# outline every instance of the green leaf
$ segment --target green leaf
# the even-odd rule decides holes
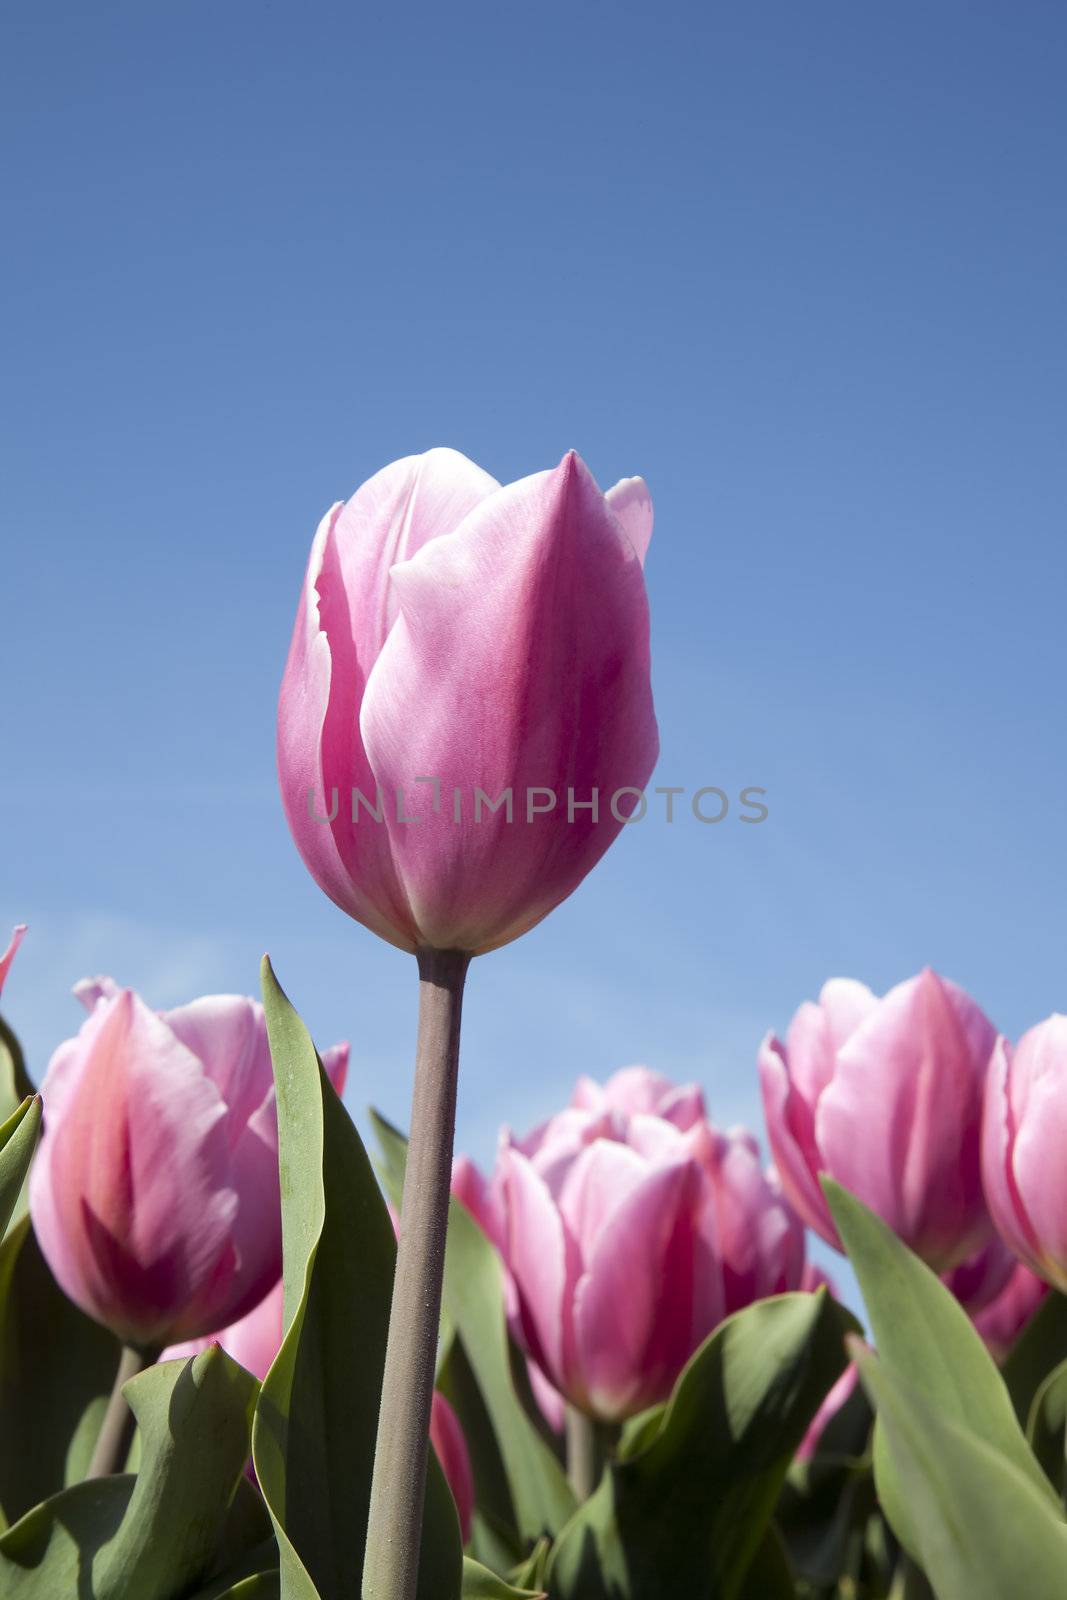
[[[544,1600],[544,1592],[516,1588],[494,1573],[465,1556],[463,1566],[462,1600]]]
[[[858,1277],[880,1357],[887,1366],[921,1391],[946,1422],[959,1424],[1002,1455],[1047,1499],[1054,1499],[1048,1483],[1025,1440],[1003,1380],[975,1328],[953,1295],[874,1213],[833,1181],[825,1177],[822,1184],[844,1245]],[[908,1522],[908,1496],[890,1468],[879,1428],[875,1444],[875,1473],[879,1494],[895,1533],[914,1555],[916,1535]]]
[[[729,1600],[742,1593],[746,1572],[767,1534],[770,1515],[790,1461],[818,1407],[845,1365],[844,1334],[857,1326],[849,1314],[822,1290],[815,1294],[792,1294],[761,1301],[726,1320],[696,1353],[680,1377],[653,1438],[642,1428],[643,1449],[609,1466],[600,1485],[560,1536],[549,1565],[549,1589],[555,1600]]]
[[[39,1095],[26,1098],[0,1127],[0,1238],[2,1238],[16,1206],[31,1163],[41,1125],[42,1103]]]
[[[576,1501],[562,1468],[521,1403],[512,1377],[504,1303],[501,1264],[496,1250],[466,1209],[454,1200],[450,1203],[443,1295],[445,1311],[474,1374],[502,1462],[518,1532],[527,1543],[560,1530],[576,1510]],[[373,1109],[371,1115],[384,1157],[384,1178],[394,1204],[399,1204],[406,1157],[406,1140]],[[471,1428],[472,1459],[478,1503],[494,1504],[493,1460],[477,1446],[484,1433],[458,1399],[457,1408],[463,1429]]]
[[[13,1522],[33,1507],[84,1477],[119,1363],[120,1345],[110,1332],[82,1313],[60,1290],[42,1256],[28,1217],[22,1218],[0,1246],[0,1441],[0,1526]]]
[[[1067,1351],[1067,1296],[1052,1290],[1045,1299],[1034,1316],[1020,1334],[1001,1367],[1001,1375],[1006,1385],[1021,1426],[1026,1426],[1036,1393],[1048,1376],[1061,1361]]]
[[[782,1540],[773,1524],[768,1529],[745,1573],[738,1591],[738,1600],[795,1600],[796,1590],[789,1559]]]
[[[1023,1473],[1006,1454],[931,1402],[929,1393],[854,1340],[853,1352],[863,1381],[878,1410],[922,1565],[939,1600],[1004,1600],[1015,1595],[1030,1600],[1062,1600],[1067,1569],[1067,1529],[1045,1489],[1035,1489],[1031,1473]]]
[[[264,960],[263,990],[277,1092],[283,1228],[285,1338],[262,1388],[253,1431],[254,1464],[280,1543],[281,1600],[348,1600],[360,1587],[395,1255],[393,1226],[359,1135],[323,1071],[310,1037]],[[457,1600],[461,1587],[462,1555],[456,1509],[435,1457],[430,1453],[418,1589],[421,1600]]]
[[[1067,1448],[1067,1361],[1064,1361],[1048,1375],[1037,1391],[1032,1404],[1027,1427],[1027,1437],[1038,1461],[1062,1501],[1065,1482],[1065,1452]]]
[[[7,1600],[113,1600],[176,1600],[208,1573],[218,1550],[247,1459],[256,1381],[216,1345],[197,1357],[154,1366],[130,1381],[124,1390],[142,1434],[142,1466],[136,1478],[117,1476],[83,1483],[34,1508],[0,1538],[0,1591]]]
[[[27,1072],[21,1047],[17,1038],[5,1020],[0,1016],[0,1118],[6,1119],[25,1099],[35,1094],[35,1088]]]

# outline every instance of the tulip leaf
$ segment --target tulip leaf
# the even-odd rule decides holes
[[[17,1038],[5,1020],[0,1016],[0,1118],[6,1119],[28,1097],[32,1096],[36,1091],[27,1071],[21,1047]]]
[[[534,1542],[542,1533],[557,1534],[577,1509],[575,1499],[562,1468],[521,1403],[512,1376],[504,1302],[501,1262],[496,1249],[459,1201],[450,1203],[443,1297],[446,1314],[472,1370],[491,1425],[510,1494],[517,1530],[525,1541]],[[399,1205],[406,1158],[406,1139],[373,1109],[370,1114],[383,1152],[385,1182],[395,1205]],[[491,1461],[478,1447],[481,1430],[471,1427],[470,1439],[478,1505],[491,1505],[500,1486]],[[465,1431],[468,1421],[460,1397],[453,1396]]]
[[[346,1600],[358,1590],[361,1575],[395,1257],[395,1240],[388,1210],[357,1131],[323,1071],[311,1038],[264,960],[263,989],[277,1094],[283,1227],[285,1338],[263,1385],[253,1430],[254,1464],[278,1537],[282,1600]],[[420,1600],[458,1600],[462,1579],[462,1554],[457,1514],[447,1484],[431,1451],[427,1480],[419,1585]]]
[[[845,1366],[844,1335],[856,1327],[853,1317],[821,1289],[763,1300],[728,1318],[701,1346],[681,1375],[653,1436],[643,1426],[640,1448],[608,1467],[598,1488],[562,1533],[549,1562],[549,1588],[554,1600],[730,1600],[746,1594],[746,1574],[757,1554],[782,1587],[782,1565],[775,1550],[761,1553],[774,1505],[791,1459],[819,1405]]]
[[[41,1122],[42,1105],[40,1097],[35,1095],[25,1099],[0,1127],[0,1239],[4,1235],[27,1176],[39,1133]]]
[[[771,1523],[745,1572],[738,1592],[738,1600],[795,1600],[796,1592],[791,1565],[782,1540],[775,1526]]]
[[[0,1246],[0,1451],[0,1505],[4,1526],[84,1476],[119,1362],[120,1346],[112,1334],[80,1311],[58,1287],[38,1247],[29,1217],[22,1217]]]
[[[1027,1426],[1027,1436],[1036,1457],[1054,1488],[1061,1497],[1064,1491],[1067,1442],[1067,1360],[1049,1374],[1038,1390],[1033,1400]]]
[[[854,1340],[852,1347],[862,1380],[876,1406],[919,1551],[919,1559],[939,1600],[1005,1600],[1006,1596],[1025,1596],[1027,1600],[1062,1600],[1067,1562],[1067,1530],[1053,1499],[996,1446],[931,1402],[929,1393]]]
[[[823,1178],[823,1187],[844,1245],[859,1280],[880,1357],[887,1366],[926,1395],[945,1421],[958,1424],[1005,1457],[1045,1497],[1055,1500],[1047,1480],[1028,1447],[1003,1379],[977,1331],[955,1297],[873,1212],[832,1180]],[[918,1553],[908,1515],[909,1497],[895,1477],[880,1428],[876,1429],[874,1460],[879,1494],[895,1532],[913,1555]]]
[[[0,1538],[0,1591],[7,1600],[57,1600],[76,1595],[91,1600],[177,1600],[209,1574],[219,1550],[247,1462],[256,1381],[216,1345],[198,1356],[154,1366],[130,1381],[124,1389],[142,1435],[142,1465],[136,1477],[121,1475],[81,1483],[29,1511]]]
[[[1067,1296],[1053,1290],[1047,1296],[1016,1340],[1001,1367],[1001,1372],[1021,1426],[1026,1425],[1036,1393],[1048,1376],[1063,1358],[1067,1347]]]
[[[463,1564],[462,1600],[545,1600],[544,1592],[514,1587],[505,1580],[470,1558],[465,1556]]]

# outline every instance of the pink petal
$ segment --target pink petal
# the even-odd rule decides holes
[[[27,930],[27,925],[17,925],[14,929],[7,949],[0,957],[0,992],[1,994],[8,974],[18,949]]]
[[[598,1140],[580,1154],[568,1172],[558,1196],[558,1207],[570,1233],[577,1242],[583,1263],[588,1261],[608,1220],[631,1193],[646,1180],[650,1163],[625,1145],[616,1141]]]
[[[1011,1098],[1016,1105],[1025,1093],[1024,1108],[1019,1118],[1010,1162],[1020,1208],[1037,1245],[1037,1271],[1058,1287],[1067,1289],[1067,1164],[1064,1160],[1067,1135],[1067,1017],[1054,1016],[1026,1033],[1016,1046],[1011,1067]],[[1018,1090],[1015,1084],[1016,1076],[1022,1081]]]
[[[1034,1264],[1038,1259],[1039,1245],[1018,1192],[1013,1169],[1013,1157],[1016,1129],[1008,1088],[1012,1065],[1011,1047],[1006,1039],[997,1040],[991,1059],[985,1089],[982,1135],[982,1173],[985,1198],[995,1229],[1015,1255]]]
[[[227,1138],[232,1150],[247,1124],[273,1090],[273,1074],[263,1006],[246,996],[219,995],[200,998],[160,1014],[179,1040],[198,1057],[208,1078],[214,1083],[225,1106]]]
[[[684,1363],[722,1314],[722,1287],[713,1260],[704,1254],[696,1220],[704,1178],[696,1162],[683,1162],[655,1170],[621,1203],[601,1231],[574,1298],[578,1365],[587,1408],[600,1418],[617,1421],[667,1397]]]
[[[653,507],[650,494],[644,479],[638,476],[623,479],[606,492],[605,497],[608,505],[621,524],[640,561],[644,564],[653,529]]]
[[[930,969],[891,990],[838,1051],[834,1078],[820,1098],[815,1121],[816,1141],[828,1171],[882,1217],[934,1270],[945,1271],[987,1241],[990,1230],[980,1182],[981,1109],[986,1065],[994,1034],[988,1023],[988,1047],[975,1022],[973,1003],[962,1013],[956,988],[949,989]]]
[[[100,975],[95,977],[80,979],[73,987],[73,996],[90,1012],[100,1000],[112,998],[121,991],[121,986],[111,977]]]
[[[813,1109],[794,1085],[790,1073],[790,1061],[785,1048],[773,1035],[768,1035],[761,1045],[758,1061],[762,1095],[769,1143],[785,1195],[804,1223],[835,1248],[841,1248],[833,1222],[818,1182],[822,1161],[815,1141]]]
[[[466,1545],[470,1539],[475,1500],[473,1474],[465,1438],[455,1412],[441,1393],[435,1390],[433,1394],[430,1427],[430,1440],[454,1499],[460,1523],[462,1542]]]
[[[335,1091],[339,1097],[343,1096],[347,1080],[350,1058],[350,1044],[345,1040],[327,1048],[322,1054],[322,1065]]]
[[[643,789],[659,749],[649,681],[648,607],[640,565],[587,470],[572,454],[556,469],[512,484],[482,502],[450,537],[436,539],[392,571],[402,610],[368,679],[359,722],[371,767],[386,791],[407,788],[410,823],[387,822],[394,861],[420,935],[428,944],[484,952],[521,935],[574,890],[624,826],[611,815],[610,801],[623,787]],[[478,788],[493,801],[510,789],[517,812],[508,824],[504,808],[474,821],[472,796]],[[527,792],[546,787],[562,800],[552,812],[527,819]],[[580,802],[596,787],[602,799],[597,823],[584,809],[567,818],[567,790]],[[440,809],[435,812],[432,786],[413,786],[415,776],[434,776],[441,781]],[[451,802],[455,787],[465,808],[457,824]]]
[[[527,1159],[513,1148],[501,1151],[500,1164],[507,1211],[506,1258],[519,1295],[521,1322],[527,1349],[557,1387],[567,1392],[573,1365],[573,1333],[571,1298],[578,1271],[577,1250],[543,1181]]]
[[[367,682],[396,618],[398,603],[389,568],[410,558],[425,544],[452,532],[470,510],[497,488],[495,481],[456,451],[434,450],[390,464],[364,484],[346,505],[333,508],[316,535],[282,689],[278,729],[278,761],[287,818],[301,854],[322,888],[346,911],[395,944],[411,949],[418,938],[409,906],[393,865],[388,829],[364,812],[353,822],[352,791],[357,789],[376,805],[376,785],[359,733],[360,709]],[[338,796],[333,822],[317,822],[308,816],[308,789],[319,795],[318,815],[328,817]]]

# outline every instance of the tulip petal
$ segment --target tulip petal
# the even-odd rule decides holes
[[[703,1177],[695,1162],[680,1162],[650,1171],[644,1181],[624,1198],[598,1233],[593,1253],[575,1290],[574,1315],[578,1368],[590,1408],[600,1417],[618,1421],[666,1397],[684,1363],[721,1313],[721,1298],[714,1293],[714,1276],[698,1269],[700,1244],[694,1218]]]
[[[1015,1119],[1009,1095],[1009,1081],[1012,1065],[1011,1047],[1006,1039],[999,1038],[992,1054],[985,1089],[982,1135],[982,1173],[984,1193],[997,1233],[1018,1257],[1035,1265],[1040,1253],[1036,1237],[1018,1193],[1013,1170],[1013,1151],[1016,1134]]]
[[[647,485],[642,477],[637,476],[622,479],[605,493],[605,500],[620,523],[643,566],[653,530],[653,505]]]
[[[622,788],[643,789],[659,751],[649,680],[648,606],[639,562],[587,470],[572,454],[556,470],[513,483],[483,501],[452,535],[433,540],[392,572],[402,610],[368,678],[359,720],[363,741],[375,777],[389,794],[403,789],[410,823],[387,812],[393,859],[420,937],[432,945],[484,952],[521,935],[575,889],[624,825],[611,814],[611,801]],[[476,789],[493,802],[513,793],[513,822],[507,822],[505,807],[473,817]],[[558,803],[543,815],[529,812],[530,792],[551,790]],[[576,803],[588,800],[598,790],[599,818],[576,808],[568,818],[568,789]],[[439,779],[440,790],[413,782],[419,776]],[[455,821],[453,790],[461,794],[461,820]],[[635,802],[618,801],[623,819]]]
[[[985,1069],[996,1034],[989,1023],[976,1023],[972,1001],[963,1012],[959,992],[928,970],[892,989],[838,1051],[834,1078],[819,1100],[815,1121],[816,1142],[828,1171],[887,1222],[935,1270],[946,1271],[985,1243],[990,1233],[980,1178],[980,1128]]]
[[[24,924],[15,926],[9,944],[3,955],[0,955],[0,992],[1,994],[15,956],[27,930],[27,926]]]
[[[823,1164],[815,1141],[814,1119],[810,1105],[794,1085],[791,1075],[791,1056],[775,1036],[768,1034],[761,1045],[758,1062],[762,1096],[769,1144],[785,1195],[802,1220],[834,1248],[841,1249],[840,1242],[818,1180]]]
[[[229,1147],[233,1150],[248,1123],[268,1095],[273,1095],[273,1075],[263,1007],[249,997],[234,995],[205,996],[161,1014],[178,1039],[199,1059],[207,1076],[214,1084],[225,1107],[225,1123]]]
[[[1064,1083],[1067,1070],[1067,1017],[1054,1016],[1029,1031],[1018,1043],[1012,1059],[1010,1094],[1014,1104],[1018,1093],[1025,1093],[1024,1110],[1019,1118],[1010,1160],[1010,1175],[1014,1180],[1020,1214],[1038,1246],[1036,1269],[1061,1289],[1067,1289],[1067,1166],[1062,1155],[1067,1147],[1067,1094]],[[1015,1087],[1016,1074],[1021,1081],[1020,1090]]]
[[[625,1198],[644,1182],[649,1172],[649,1162],[625,1144],[599,1138],[581,1152],[568,1171],[560,1189],[557,1204],[567,1226],[578,1245],[583,1263],[588,1261],[607,1222]]]
[[[518,1291],[522,1325],[529,1352],[556,1385],[566,1391],[568,1370],[573,1366],[572,1353],[571,1293],[578,1274],[578,1256],[574,1241],[567,1236],[563,1221],[545,1185],[528,1160],[513,1148],[501,1150],[501,1172],[506,1196],[507,1230],[505,1257]]]

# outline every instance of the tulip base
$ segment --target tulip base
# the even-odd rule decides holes
[[[124,1470],[134,1432],[134,1418],[122,1390],[126,1383],[158,1359],[159,1352],[155,1350],[143,1350],[130,1346],[123,1346],[118,1369],[101,1428],[94,1447],[86,1477],[92,1479],[108,1476]]]
[[[416,1594],[431,1410],[436,1363],[455,1122],[462,994],[470,957],[462,951],[419,950],[420,1004],[412,1114],[371,1491],[362,1587],[363,1600],[413,1600]]]
[[[589,1498],[596,1484],[598,1461],[598,1443],[596,1426],[592,1419],[569,1403],[566,1409],[565,1441],[567,1474],[579,1503]]]

